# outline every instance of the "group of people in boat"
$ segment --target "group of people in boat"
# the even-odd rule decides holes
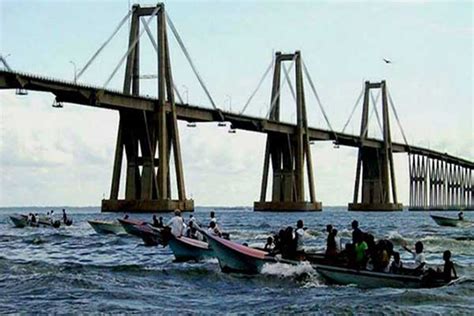
[[[27,220],[30,226],[37,226],[40,222],[47,223],[53,226],[55,226],[53,225],[59,226],[60,222],[55,217],[55,215],[54,210],[50,210],[46,214],[42,216],[37,213],[29,213],[27,216]],[[67,225],[71,225],[73,220],[69,218],[67,214],[65,209],[62,209],[62,222]]]
[[[444,269],[440,270],[427,269],[423,243],[420,241],[416,241],[414,250],[410,249],[404,241],[402,245],[405,250],[412,254],[414,261],[404,265],[400,257],[400,253],[394,250],[394,245],[390,240],[382,239],[376,241],[373,235],[362,231],[359,227],[358,221],[354,220],[351,225],[352,227],[352,242],[346,244],[342,251],[339,238],[337,236],[337,230],[330,225],[327,226],[327,245],[325,255],[327,260],[333,264],[340,265],[359,270],[370,270],[376,272],[380,272],[402,274],[425,275],[442,278],[448,281],[457,277],[453,262],[450,259],[452,253],[448,250],[443,253]]]
[[[200,231],[200,229],[203,229],[203,225],[195,218],[193,214],[189,215],[189,218],[187,222],[183,218],[180,210],[175,210],[174,215],[165,225],[163,222],[163,218],[161,217],[157,218],[154,214],[152,225],[157,228],[162,229],[166,228],[176,237],[184,236],[188,238],[204,241],[206,239]],[[214,236],[223,237],[228,237],[228,234],[222,232],[218,224],[216,216],[214,211],[210,211],[210,216],[209,223],[207,227],[207,233]]]
[[[404,241],[402,247],[413,255],[413,262],[404,264],[401,259],[400,253],[394,250],[394,245],[390,240],[382,239],[376,241],[373,235],[362,231],[359,227],[359,222],[355,220],[351,223],[352,229],[352,240],[343,247],[338,236],[338,230],[331,225],[326,226],[327,239],[326,240],[325,261],[329,264],[360,270],[368,270],[376,272],[417,275],[424,275],[450,280],[457,277],[453,262],[451,260],[451,252],[448,250],[443,253],[444,267],[442,270],[427,269],[423,243],[420,241],[416,242],[414,251],[408,247]],[[297,220],[296,229],[290,226],[285,229],[280,230],[278,234],[268,237],[263,250],[267,251],[272,255],[280,254],[283,259],[300,260],[304,259],[306,254],[304,249],[306,229],[302,220]]]

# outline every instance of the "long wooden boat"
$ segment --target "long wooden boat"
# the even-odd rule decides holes
[[[192,261],[199,261],[204,259],[211,258],[215,256],[214,250],[210,248],[208,243],[194,239],[189,238],[182,236],[180,237],[170,236],[168,243],[175,257],[175,261],[179,262]]]
[[[438,225],[443,226],[455,227],[467,224],[471,223],[470,222],[466,220],[463,220],[455,218],[451,218],[440,216],[434,215],[430,215],[431,217]]]
[[[219,262],[220,267],[223,272],[235,272],[247,274],[256,274],[261,272],[263,266],[268,263],[278,263],[278,262],[290,264],[298,264],[298,261],[294,261],[282,259],[273,256],[268,252],[242,245],[232,241],[211,235],[204,231],[200,231],[207,237],[208,242]]]
[[[380,288],[384,287],[399,288],[414,288],[437,287],[450,283],[444,280],[428,278],[422,275],[418,276],[412,275],[397,274],[364,270],[359,270],[342,267],[331,266],[329,265],[316,264],[314,266],[317,272],[324,278],[330,282],[337,284],[346,285],[353,284],[365,288]]]
[[[141,238],[142,233],[140,229],[136,227],[139,226],[144,225],[147,223],[145,222],[136,220],[126,219],[118,219],[118,221],[122,226],[125,231],[129,234]]]
[[[125,231],[120,223],[112,221],[111,221],[89,220],[88,222],[93,229],[99,234],[118,234],[125,233]]]

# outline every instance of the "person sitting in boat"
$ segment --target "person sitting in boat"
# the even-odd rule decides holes
[[[402,271],[403,267],[403,262],[401,261],[399,252],[394,252],[393,255],[393,260],[390,266],[390,273],[399,273]]]
[[[128,213],[127,215],[126,213],[123,218],[125,220],[127,220],[129,217]]]
[[[211,221],[209,225],[209,227],[207,231],[210,235],[221,237],[222,237],[222,234],[217,225],[216,222]]]
[[[186,232],[186,237],[197,240],[203,240],[203,236],[200,233],[196,228],[195,223],[194,221],[190,221],[188,225],[188,228]]]
[[[30,223],[36,223],[37,218],[36,218],[35,214],[31,213]]]
[[[454,274],[454,279],[457,279],[458,277],[455,269],[454,264],[450,259],[451,259],[451,252],[447,249],[443,254],[443,260],[445,261],[444,265],[443,274],[444,279],[448,282],[452,280]]]
[[[422,242],[418,241],[415,245],[415,251],[414,251],[410,249],[404,243],[403,247],[404,249],[412,254],[414,258],[414,264],[410,267],[413,269],[418,272],[423,272],[426,264],[425,257],[423,250],[424,247]]]
[[[459,278],[458,277],[456,271],[454,267],[454,263],[450,260],[451,258],[451,253],[449,250],[445,250],[443,254],[444,265],[442,270],[438,268],[436,271],[434,269],[430,268],[428,270],[425,277],[429,280],[430,279],[442,279],[446,281],[446,282],[450,282],[451,280]]]
[[[274,238],[270,236],[267,239],[267,241],[264,247],[264,250],[269,252],[273,252],[274,248],[275,250]]]
[[[462,211],[458,213],[458,216],[459,220],[464,220],[464,215]]]
[[[387,240],[379,240],[379,241],[376,246],[376,248],[375,255],[369,255],[370,257],[374,272],[375,271],[380,271],[378,272],[386,271],[387,268],[390,262],[390,259],[393,248],[393,243],[391,248],[391,250]]]
[[[355,236],[354,234],[355,241],[354,245],[355,261],[356,267],[359,269],[365,269],[367,261],[367,252],[368,248],[367,244],[364,240],[363,237],[363,233],[360,231],[356,231]]]
[[[181,211],[177,209],[173,212],[175,216],[171,218],[167,224],[167,226],[171,228],[171,232],[174,236],[179,237],[183,235],[185,225],[183,220],[181,216]]]
[[[161,217],[160,216],[158,220],[156,216],[157,215],[153,215],[153,221],[152,226],[158,228],[162,228],[164,227],[163,222],[163,218]]]

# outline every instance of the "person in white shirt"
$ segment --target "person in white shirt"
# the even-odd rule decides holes
[[[216,223],[211,221],[209,227],[207,231],[209,235],[221,237],[222,235],[222,234],[216,224]]]
[[[302,220],[298,220],[297,224],[297,228],[295,232],[296,244],[296,251],[299,252],[304,252],[304,246],[305,232],[304,227],[303,229],[304,224]]]
[[[414,269],[418,271],[424,271],[426,263],[425,254],[424,256],[423,249],[423,244],[421,241],[417,241],[415,245],[415,252],[414,252],[405,245],[403,245],[403,248],[412,254],[414,258],[414,263],[412,267]]]
[[[184,231],[185,225],[182,217],[181,216],[181,211],[179,210],[175,210],[174,212],[175,216],[170,219],[167,224],[167,226],[171,228],[171,232],[174,236],[178,237],[182,236]]]

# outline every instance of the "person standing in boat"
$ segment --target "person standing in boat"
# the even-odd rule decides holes
[[[66,212],[66,210],[64,209],[62,209],[62,215],[63,223],[67,224],[66,223],[68,222],[68,218]]]
[[[275,250],[274,238],[271,236],[270,235],[267,239],[267,241],[264,247],[264,250],[269,252],[273,252],[274,248]]]
[[[459,220],[464,220],[464,215],[462,211],[458,213],[458,216]]]
[[[212,211],[210,213],[210,222],[208,227],[210,227],[210,225],[213,221],[217,226],[217,218],[215,217],[215,213],[216,212]]]
[[[167,224],[167,226],[171,228],[171,232],[174,236],[179,237],[183,235],[183,233],[185,225],[182,217],[181,216],[181,211],[177,209],[173,212],[175,216],[171,218]]]
[[[364,241],[363,237],[363,233],[360,231],[356,231],[355,236],[354,234],[355,241],[354,245],[355,257],[355,263],[358,269],[365,269],[367,261],[367,252],[368,248],[367,243]]]
[[[354,245],[356,243],[355,236],[357,234],[361,234],[362,237],[362,232],[359,227],[359,224],[357,220],[353,220],[351,224],[353,230],[352,235],[352,241]]]
[[[297,227],[295,231],[296,251],[296,256],[304,256],[304,248],[305,230],[303,220],[298,220],[297,223]]]
[[[414,258],[414,265],[413,263],[412,268],[416,271],[423,272],[425,268],[426,263],[425,256],[423,252],[423,248],[424,248],[423,244],[421,241],[417,241],[415,245],[415,251],[414,251],[410,249],[404,243],[403,247],[404,249],[412,254]]]

